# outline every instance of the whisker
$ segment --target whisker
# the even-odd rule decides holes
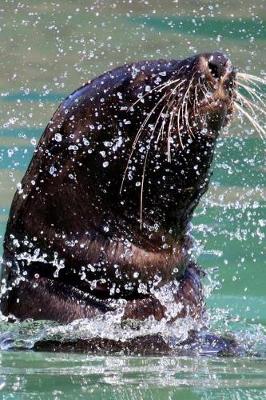
[[[264,85],[266,85],[266,80],[262,78],[255,75],[250,74],[241,72],[238,72],[236,76],[244,79],[248,79],[247,78],[252,81],[258,82]]]
[[[266,136],[266,132],[265,131],[257,122],[253,117],[236,102],[234,102],[235,107],[244,115],[245,115],[252,124],[261,137],[264,142],[264,138],[263,135]]]
[[[167,106],[167,110],[166,110],[169,115],[169,110],[174,103],[175,103],[175,99],[171,99],[176,93],[176,89],[181,86],[180,85],[179,83],[178,86],[177,84],[173,90],[172,88],[172,92],[170,96],[169,97],[168,101],[166,105]],[[164,120],[164,124],[162,124],[161,128],[157,137],[156,142],[157,144],[161,136],[162,133],[163,135],[164,125],[165,127],[165,122]],[[183,83],[186,81],[184,80],[181,82]]]
[[[208,89],[205,84],[200,84],[202,85],[199,85],[200,90],[202,93],[204,97],[208,97],[207,96],[208,92]],[[209,99],[207,98],[207,99],[209,103]]]
[[[188,103],[188,101],[187,99],[185,106],[185,117],[186,125],[188,129],[189,134],[192,138],[193,137],[195,136],[191,128],[189,121]]]
[[[139,132],[143,130],[145,126],[152,114],[160,103],[161,103],[162,100],[168,97],[169,97],[169,99],[175,94],[175,90],[182,84],[186,81],[184,80],[183,80],[178,84],[177,84],[173,90],[172,89],[171,93],[165,93],[163,97],[157,102],[155,106],[148,115],[142,124],[137,134],[133,143],[133,146],[134,148],[139,138],[138,134],[142,132]],[[178,81],[179,81],[179,79],[175,80]],[[172,83],[176,81],[171,82]]]
[[[138,103],[141,101],[148,95],[155,91],[161,92],[159,91],[161,91],[167,87],[177,82],[180,82],[180,78],[172,81],[171,80],[163,83],[163,84],[157,86],[152,89],[137,99],[133,104],[129,106],[128,110],[129,110],[133,107]],[[175,88],[179,86],[177,84],[177,86]],[[184,81],[185,80],[181,81],[184,82]]]
[[[145,127],[151,116],[160,103],[170,94],[165,93],[161,98],[155,105],[146,117],[144,121],[141,125],[135,137],[134,141],[132,145],[132,149],[128,159],[127,164],[125,170],[123,174],[122,180],[120,188],[120,193],[121,195],[122,191],[126,175],[129,165],[129,163],[135,150],[136,145]]]
[[[170,147],[171,133],[172,125],[173,115],[174,115],[172,110],[170,113],[170,117],[168,129],[167,147],[167,158],[168,162],[171,162],[171,154],[170,149],[171,151]]]
[[[131,105],[129,109],[132,109],[138,102],[143,101],[144,98],[152,93],[159,93],[168,87],[175,85],[173,89],[171,89],[169,94],[168,91],[162,95],[155,105],[147,115],[138,130],[134,139],[127,163],[124,171],[120,188],[120,194],[122,193],[129,165],[139,140],[142,134],[153,114],[161,103],[166,100],[166,104],[161,107],[159,114],[151,129],[150,138],[144,160],[141,180],[140,201],[140,229],[143,225],[143,204],[144,194],[145,174],[147,166],[147,162],[152,140],[154,139],[154,135],[161,120],[162,121],[156,141],[156,144],[164,134],[165,127],[167,122],[167,115],[169,116],[168,127],[167,150],[167,158],[170,163],[171,161],[171,145],[173,122],[176,116],[174,105],[176,102],[176,95],[178,90],[182,89],[183,84],[188,80],[179,78],[177,79],[171,80],[155,87],[140,97]],[[187,99],[193,80],[194,74],[189,84],[189,86],[185,93],[177,103],[178,105],[178,125],[180,118],[180,113],[182,110],[182,118],[185,118],[184,123],[188,128],[191,133],[192,131],[188,119],[189,116],[188,111],[188,103]],[[182,141],[180,129],[178,133],[180,142],[182,148],[184,148]],[[183,66],[180,70],[185,67]]]
[[[144,188],[145,174],[147,161],[150,148],[150,144],[151,144],[152,137],[151,136],[149,143],[145,156],[143,167],[141,183],[140,198],[140,229],[142,229],[143,225],[143,200]]]
[[[261,102],[264,107],[265,105],[265,104],[263,100],[262,101],[261,97],[265,97],[265,95],[261,93],[260,92],[261,98],[254,89],[246,85],[239,82],[236,83],[239,85],[239,86],[244,88],[250,95],[254,100],[254,96],[259,102]]]
[[[184,125],[188,128],[188,130],[190,137],[192,132],[192,136],[194,136],[194,135],[191,129],[188,119],[188,110],[187,106],[188,100],[188,96],[190,89],[191,86],[193,82],[194,76],[195,75],[194,73],[190,80],[188,87],[183,97],[182,108],[182,116],[184,112]],[[184,109],[185,110],[185,114],[184,111]]]
[[[166,103],[162,108],[158,117],[154,126],[154,128],[152,134],[154,134],[160,119],[161,119],[164,109],[168,106],[167,105]],[[154,142],[158,143],[158,136],[159,136],[158,134],[156,141]],[[159,131],[160,133],[160,130]]]
[[[198,94],[197,90],[198,86],[198,82],[195,86],[194,91],[194,101],[193,105],[194,115],[196,115],[196,107],[198,104]]]
[[[266,115],[266,111],[261,108],[255,103],[254,103],[249,100],[244,97],[246,96],[244,96],[238,92],[237,91],[237,96],[252,109],[253,113],[256,114],[256,113],[252,107],[254,107],[259,111],[265,115]]]
[[[260,86],[253,82],[245,79],[246,80],[238,81],[240,80],[236,80],[236,84],[244,87],[245,89],[253,91],[255,93],[256,93],[261,96],[264,97],[266,96],[263,92]],[[253,87],[251,86],[249,85],[253,85]],[[244,82],[246,83],[243,83]]]
[[[250,79],[247,78],[243,79],[245,78],[240,78],[240,80],[236,80],[237,84],[244,82],[246,83],[244,84],[248,84],[253,86],[254,90],[256,90],[259,94],[263,95],[261,86],[260,84],[250,80]]]
[[[158,134],[156,141],[156,143],[158,143],[160,138],[163,134],[164,130],[164,127],[166,123],[166,121],[164,118]]]
[[[145,156],[143,167],[141,183],[140,200],[140,229],[142,229],[143,223],[143,200],[144,190],[145,174],[147,163],[148,156],[150,149],[151,142],[153,138],[154,133],[161,116],[162,113],[165,108],[167,108],[167,113],[174,102],[175,101],[170,99],[176,94],[176,89],[180,86],[186,81],[184,80],[183,80],[179,83],[178,83],[168,96],[166,95],[165,94],[161,100],[168,97],[167,104],[163,106],[157,119],[151,136],[149,142],[147,150]],[[163,133],[164,132],[164,128],[166,121],[164,118],[156,141],[157,143],[159,139],[161,132]],[[173,81],[169,84],[175,83],[180,81],[180,79],[176,79],[178,80]],[[172,115],[171,115],[169,123],[170,129],[171,131],[171,119]],[[157,108],[155,107],[153,108],[155,109],[151,111],[151,113]],[[169,86],[167,83],[164,87]],[[160,100],[157,104],[158,107],[158,105],[161,101]],[[168,159],[170,152],[170,148],[169,150]],[[125,177],[124,175],[123,180],[124,182]],[[126,173],[126,169],[124,174],[125,175]],[[181,69],[183,68],[182,66]],[[169,139],[168,142],[169,144]],[[128,169],[128,164],[127,167]],[[123,186],[123,181],[122,184]]]
[[[167,149],[167,156],[168,162],[171,162],[171,140],[172,138],[171,133],[173,125],[173,121],[174,121],[176,115],[175,114],[177,108],[178,110],[179,115],[180,117],[180,113],[179,114],[180,109],[180,101],[176,104],[178,105],[179,103],[179,107],[172,107],[176,102],[175,98],[169,105],[168,108],[168,110],[172,108],[172,109],[170,112],[171,117],[170,118],[168,130],[168,134]],[[181,139],[180,137],[180,133],[178,132],[182,147],[183,149],[183,144]]]
[[[179,108],[177,118],[177,123],[178,133],[180,144],[182,148],[183,149],[184,149],[184,145],[182,141],[182,137],[180,129],[180,118],[181,108]]]

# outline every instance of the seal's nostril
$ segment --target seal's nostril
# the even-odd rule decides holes
[[[219,79],[226,73],[227,67],[228,59],[224,54],[220,53],[213,53],[209,58],[208,62],[208,66],[210,71],[212,75],[215,79]]]
[[[221,75],[220,72],[220,70],[219,65],[217,65],[209,61],[208,64],[209,69],[214,78],[219,79]]]

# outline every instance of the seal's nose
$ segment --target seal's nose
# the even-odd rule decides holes
[[[210,72],[215,79],[219,79],[221,78],[231,70],[231,63],[227,56],[226,57],[223,53],[215,52],[210,55],[208,59],[208,67]]]

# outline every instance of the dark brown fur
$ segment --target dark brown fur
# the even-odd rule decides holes
[[[106,73],[77,90],[61,104],[42,135],[31,163],[22,181],[22,189],[15,194],[11,209],[4,244],[4,266],[7,288],[2,303],[3,314],[12,314],[20,318],[49,319],[66,322],[79,318],[90,317],[112,309],[110,300],[126,299],[124,318],[143,319],[152,314],[158,321],[165,316],[165,309],[153,292],[168,283],[176,281],[181,283],[174,294],[176,303],[182,303],[183,309],[175,317],[192,316],[199,319],[204,311],[199,269],[190,260],[191,241],[187,232],[193,211],[208,186],[216,138],[221,127],[226,124],[231,113],[234,75],[225,56],[219,53],[199,55],[182,61],[147,61],[121,67]],[[151,126],[157,123],[161,107],[155,108],[134,147],[133,142],[146,116],[166,93],[164,105],[173,86],[167,86],[161,90],[155,90],[159,79],[161,84],[177,79],[185,80],[183,91],[178,87],[172,107],[178,103],[179,95],[189,88],[187,103],[188,125],[183,117],[183,128],[178,129],[176,120],[170,130],[172,141],[169,148],[166,133],[156,142],[161,122],[153,132]],[[206,89],[214,93],[211,101],[204,101]],[[146,95],[138,102],[139,95]],[[169,118],[166,124],[166,131],[169,125]],[[215,62],[209,61],[213,55]],[[150,88],[150,95],[145,91]]]

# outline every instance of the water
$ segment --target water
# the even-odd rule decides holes
[[[2,320],[0,327],[2,350],[1,355],[0,393],[3,399],[59,399],[63,398],[124,399],[266,399],[266,323],[265,212],[266,198],[265,175],[265,145],[249,124],[236,119],[228,131],[221,135],[217,148],[212,184],[195,213],[192,232],[197,242],[198,260],[208,273],[205,283],[209,309],[209,325],[214,332],[225,334],[231,332],[249,353],[236,358],[217,358],[210,355],[188,357],[161,356],[155,357],[97,356],[69,353],[36,353],[29,350],[38,338],[71,335],[74,329],[70,325],[65,332],[59,325],[44,323],[9,324]],[[255,0],[234,2],[176,1],[80,1],[70,2],[59,0],[52,4],[29,0],[25,2],[5,1],[0,7],[1,28],[0,99],[0,241],[3,236],[10,203],[17,184],[25,172],[39,137],[60,101],[82,83],[106,70],[123,63],[148,58],[183,58],[196,52],[224,49],[241,70],[258,75],[265,72],[266,15],[264,0]],[[84,321],[74,328],[77,336],[91,329],[110,330],[110,321],[86,325]]]
[[[168,357],[164,358],[153,357],[147,358],[87,356],[83,355],[40,353],[26,354],[20,353],[6,353],[2,355],[2,365],[6,372],[5,377],[1,379],[3,398],[8,399],[20,398],[35,399],[74,399],[126,399],[138,400],[155,399],[184,399],[188,400],[201,399],[263,399],[266,394],[265,385],[265,362],[260,359],[253,360],[233,359],[175,358]]]

